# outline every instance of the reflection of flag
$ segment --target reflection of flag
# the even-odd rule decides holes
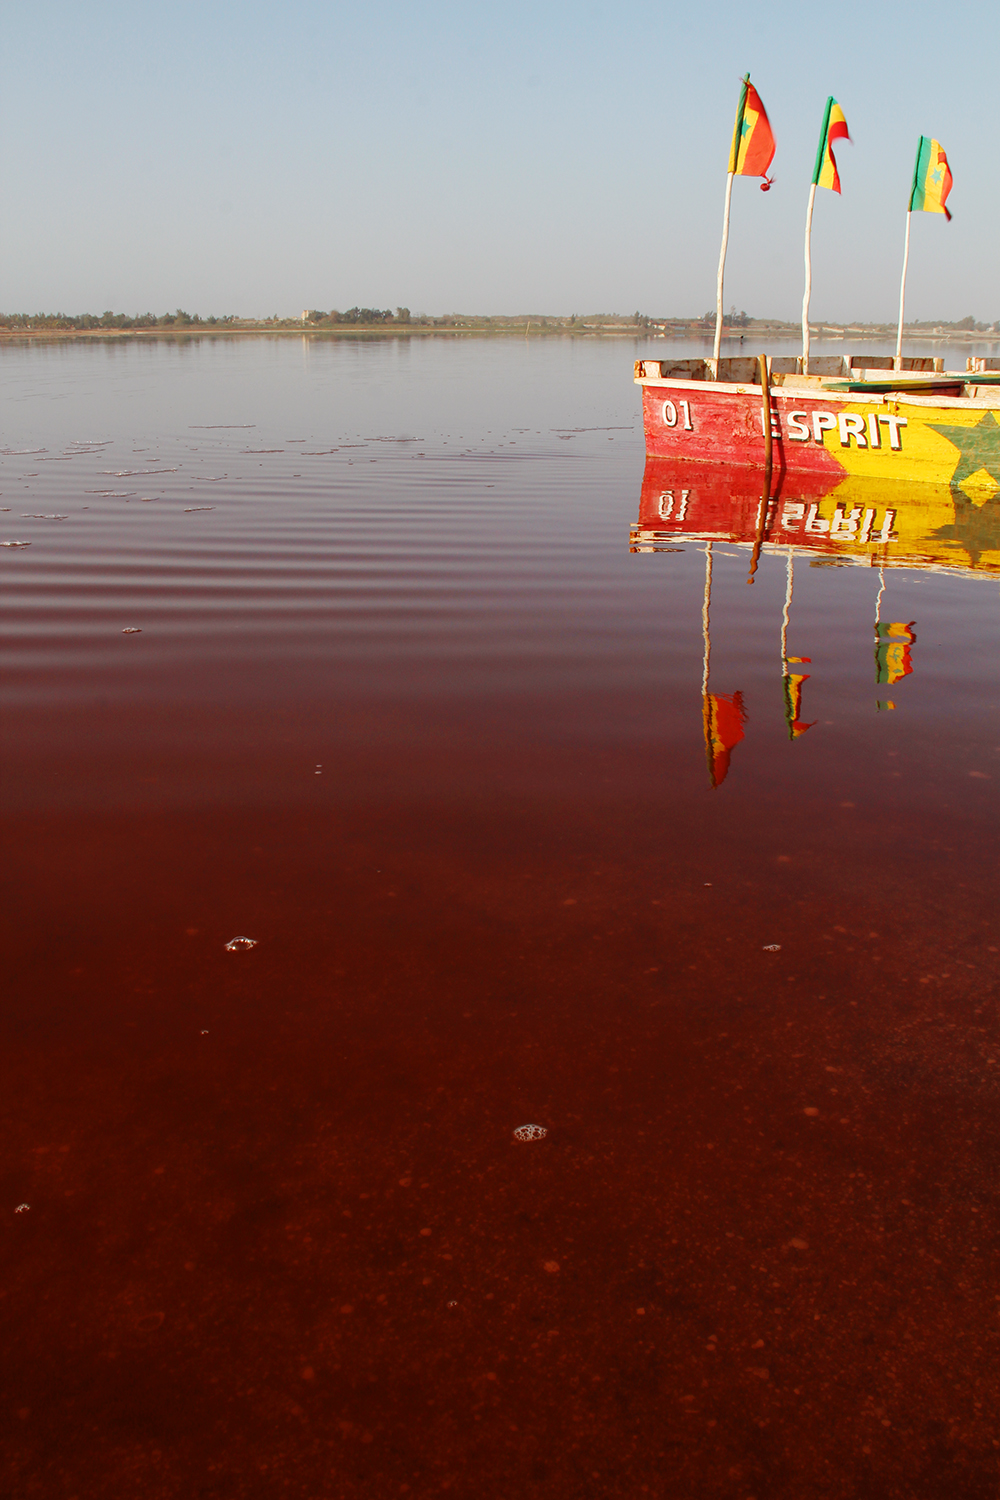
[[[832,147],[833,142],[839,139],[850,139],[846,120],[843,112],[837,101],[830,97],[827,103],[815,165],[813,183],[830,189],[840,194],[841,185]]]
[[[743,82],[736,119],[728,171],[737,175],[762,176],[767,183],[766,173],[775,153],[775,142],[765,109],[756,90],[750,83],[748,74]]]
[[[801,702],[802,684],[809,679],[809,674],[785,674],[783,684],[785,704],[785,718],[790,740],[795,740],[816,722],[805,723],[801,722]]]
[[[945,204],[953,182],[946,155],[938,141],[921,136],[919,144],[909,207],[910,211],[924,211],[944,213],[949,222],[952,216]]]
[[[910,648],[915,642],[915,622],[880,622],[876,623],[876,643],[875,647],[876,681],[880,684],[894,684],[913,671]]]
[[[729,769],[731,751],[744,737],[743,725],[746,718],[742,693],[736,692],[730,695],[705,693],[703,700],[703,714],[706,748],[709,772],[712,788],[718,787],[726,777]]]

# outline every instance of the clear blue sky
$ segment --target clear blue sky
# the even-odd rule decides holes
[[[297,315],[303,307],[408,306],[414,311],[703,313],[713,302],[726,166],[740,77],[748,68],[769,112],[778,142],[772,191],[736,180],[725,300],[754,314],[796,318],[801,303],[804,212],[823,109],[831,92],[844,107],[854,142],[839,149],[843,196],[819,192],[814,228],[814,317],[882,320],[894,317],[907,198],[919,134],[937,136],[953,165],[952,224],[930,214],[914,216],[907,313],[916,318],[1000,318],[1000,201],[996,131],[1000,21],[998,0],[811,3],[647,0],[616,6],[589,1],[373,0],[367,3],[87,0],[36,0],[5,9],[0,172],[0,310],[135,311]]]

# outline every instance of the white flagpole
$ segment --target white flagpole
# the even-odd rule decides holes
[[[802,372],[806,376],[809,372],[810,334],[809,329],[809,307],[811,295],[811,228],[817,183],[813,182],[809,196],[806,221],[804,257],[805,265],[805,285],[802,310],[802,335],[803,339]]]
[[[901,355],[903,332],[905,297],[905,288],[910,240],[910,230],[912,211],[908,209],[907,213],[900,295],[898,328],[895,359],[894,366],[897,370],[902,368],[901,363]]]
[[[717,280],[717,304],[713,359],[718,362],[720,354],[723,313],[723,292],[724,270],[728,242],[731,199],[734,173],[730,171],[727,175],[723,230]]]

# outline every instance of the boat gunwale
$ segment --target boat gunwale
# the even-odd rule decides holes
[[[776,383],[771,386],[771,399],[786,402],[835,400],[846,406],[867,404],[879,406],[889,404],[961,410],[1000,410],[1000,397],[995,386],[979,386],[964,373],[955,377],[955,382],[975,388],[976,395],[951,396],[941,393],[924,395],[911,390],[858,392],[849,392],[819,385],[814,388],[800,385],[789,387]],[[649,386],[754,397],[760,400],[761,388],[759,384],[708,381],[666,376],[633,376],[634,384],[645,387]],[[799,375],[796,380],[808,379]]]

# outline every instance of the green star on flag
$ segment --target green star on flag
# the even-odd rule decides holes
[[[952,488],[960,488],[973,475],[985,470],[1000,488],[1000,426],[992,411],[987,411],[977,424],[970,426],[954,426],[929,423],[931,429],[938,432],[959,451],[959,459],[950,481]]]

